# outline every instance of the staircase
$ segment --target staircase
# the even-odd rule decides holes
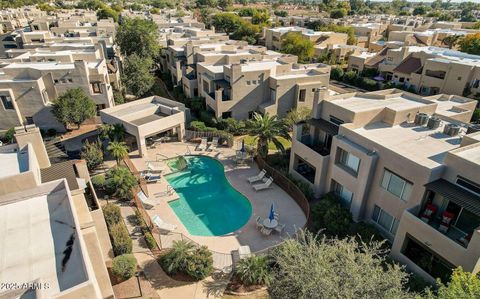
[[[44,141],[47,153],[52,164],[53,163],[58,163],[69,160],[69,157],[60,139],[61,138],[53,138],[51,139],[45,139]]]

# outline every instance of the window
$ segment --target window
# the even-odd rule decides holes
[[[315,92],[315,88],[312,88],[312,92]]]
[[[334,116],[330,115],[330,122],[337,125],[340,125],[344,123],[344,121]]]
[[[46,90],[43,90],[42,93],[42,98],[45,105],[48,104],[49,100],[49,98],[48,94]]]
[[[299,93],[299,100],[297,101],[301,102],[305,102],[306,96],[306,91],[305,89],[301,89]]]
[[[100,82],[93,82],[95,83],[91,83],[92,89],[94,93],[101,93],[100,84]]]
[[[69,83],[73,83],[73,79],[71,78],[69,78],[68,81]]]
[[[276,90],[274,89],[270,89],[270,100],[272,103],[276,102]]]
[[[203,90],[205,93],[209,93],[209,85],[207,81],[203,80]]]
[[[246,81],[247,85],[251,85],[251,81],[249,80]]]
[[[10,96],[1,95],[0,98],[2,102],[3,106],[5,110],[13,110],[14,108],[13,102]]]
[[[358,173],[359,166],[360,162],[360,159],[354,155],[340,148],[338,148],[337,161],[337,163],[351,170],[356,174]]]
[[[226,112],[223,112],[222,115],[222,119],[227,119],[232,117],[232,112],[230,111]]]
[[[256,80],[252,80],[252,83],[253,85],[257,85],[257,81]]]
[[[34,30],[39,30],[39,26],[37,25],[33,25]]]
[[[401,177],[385,169],[383,177],[381,184],[382,188],[383,188],[402,200],[407,201],[410,196],[412,188],[412,184]]]
[[[463,177],[459,176],[457,177],[457,181],[456,183],[462,187],[472,192],[480,195],[480,185],[477,184]]]
[[[54,81],[55,84],[58,84],[59,82],[58,78],[57,80],[56,78]]]
[[[376,205],[375,204],[374,209],[372,216],[372,220],[379,225],[388,232],[395,234],[397,230],[399,222],[399,220],[395,218],[385,211]]]
[[[456,78],[458,79],[456,80],[460,80],[459,81],[463,78],[460,76]]]
[[[340,198],[342,204],[348,207],[350,207],[353,196],[353,193],[348,189],[334,180],[332,180],[332,189],[335,194]]]
[[[29,125],[34,124],[33,117],[25,117],[26,121],[26,124]]]

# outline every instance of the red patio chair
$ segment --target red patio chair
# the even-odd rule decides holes
[[[427,223],[428,223],[431,221],[437,210],[437,208],[435,205],[431,204],[427,204],[423,213],[421,217],[421,220]]]
[[[451,212],[445,211],[442,215],[441,223],[439,226],[438,230],[443,233],[447,233],[452,221],[455,217],[455,214]]]

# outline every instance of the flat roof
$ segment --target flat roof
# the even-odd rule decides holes
[[[474,163],[480,165],[480,144],[477,143],[475,146],[471,146],[468,148],[460,150],[454,153],[456,154],[456,155],[461,157],[466,160]]]
[[[361,128],[354,129],[353,131],[366,138],[380,145],[389,150],[407,158],[425,167],[433,168],[441,165],[447,152],[460,147],[461,139],[459,135],[452,137],[443,133],[443,127],[446,121],[442,121],[441,127],[432,130],[426,127],[422,127],[412,124],[403,123],[403,124],[392,126],[382,122],[373,123]]]
[[[18,151],[20,152],[6,153],[0,153],[0,165],[2,165],[0,173],[0,178],[7,177],[25,172],[29,170],[29,157],[27,151]]]
[[[383,98],[371,97],[367,95],[363,96],[360,94],[354,94],[353,96],[345,98],[340,97],[331,101],[334,104],[351,111],[356,112],[368,111],[373,109],[382,108],[389,108],[393,110],[403,110],[426,105],[426,103],[416,100],[412,98],[405,94],[399,94],[398,96],[392,97]]]
[[[0,204],[0,256],[0,280],[15,283],[26,283],[33,282],[38,279],[43,283],[48,283],[48,288],[42,288],[43,295],[48,298],[88,280],[79,238],[79,229],[75,223],[68,194],[65,189],[49,193],[20,199],[14,202],[5,202]]]

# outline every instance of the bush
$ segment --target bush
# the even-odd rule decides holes
[[[352,221],[351,213],[341,205],[340,201],[331,193],[324,196],[319,202],[312,206],[311,212],[312,214],[313,227],[314,231],[321,231],[328,236],[334,236],[343,237],[347,235],[350,230],[350,228]]]
[[[106,181],[105,175],[101,174],[102,175],[98,175],[91,177],[91,182],[96,188],[103,189],[105,187]]]
[[[471,121],[473,123],[480,123],[480,108],[476,108],[473,113]]]
[[[183,241],[174,241],[172,247],[168,252],[168,253],[160,257],[159,262],[166,273],[173,275],[179,273],[183,273],[199,280],[209,276],[213,271],[213,260],[212,255],[206,246],[197,247],[195,244],[189,241],[181,240]]]
[[[190,276],[199,280],[203,279],[210,275],[213,271],[213,261],[212,254],[205,245],[194,249],[191,256],[187,261],[186,273]]]
[[[349,71],[345,73],[344,72],[343,81],[350,84],[354,84],[357,78],[357,73],[353,71]]]
[[[330,75],[331,79],[339,81],[342,80],[343,76],[344,76],[344,72],[342,68],[338,67],[334,67],[333,69],[332,67],[331,73]]]
[[[190,129],[194,131],[201,131],[203,132],[207,130],[207,127],[204,122],[198,121],[192,121],[190,124]]]
[[[134,275],[136,270],[137,262],[135,258],[132,254],[125,254],[115,257],[112,261],[112,273],[116,276],[126,280],[130,278]]]
[[[103,208],[103,212],[104,216],[106,222],[109,227],[116,224],[120,223],[122,221],[122,217],[119,206],[115,204],[111,203],[107,203]]]
[[[374,80],[367,78],[363,78],[361,86],[361,88],[365,89],[369,91],[374,91],[378,89],[377,86],[377,82]]]
[[[3,142],[8,143],[12,143],[14,141],[15,129],[13,128],[11,128],[5,132],[1,139],[2,139]]]
[[[367,223],[361,222],[352,226],[351,234],[362,240],[364,242],[379,242],[384,240],[384,239],[379,233],[377,229],[372,225]]]
[[[144,234],[146,244],[148,248],[152,250],[157,248],[157,244],[151,232],[147,231]]]
[[[91,171],[97,168],[101,165],[102,165],[104,161],[104,157],[102,149],[102,147],[99,141],[91,143],[87,140],[81,151],[81,158],[85,160],[87,165],[87,168]]]
[[[265,285],[269,283],[271,279],[271,276],[269,270],[267,257],[263,256],[252,255],[246,258],[240,260],[235,268],[235,273],[238,278],[243,284],[247,285],[251,285],[255,284],[258,285]]]
[[[109,226],[110,233],[110,237],[112,242],[113,251],[115,256],[132,253],[132,239],[130,238],[128,230],[126,226],[123,222],[114,224]]]

